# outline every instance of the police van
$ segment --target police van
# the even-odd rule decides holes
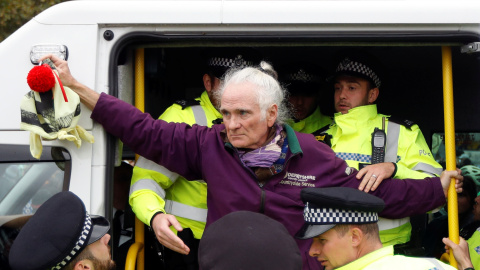
[[[103,215],[113,220],[114,170],[125,160],[135,160],[135,155],[90,118],[91,111],[82,105],[79,125],[94,137],[95,143],[82,142],[80,148],[68,140],[42,140],[43,150],[40,159],[33,158],[30,152],[30,132],[20,129],[20,100],[30,89],[25,79],[42,55],[52,53],[68,60],[71,72],[77,79],[91,88],[120,98],[157,117],[176,100],[196,97],[204,90],[201,81],[202,52],[207,49],[230,47],[254,47],[262,53],[264,59],[276,66],[299,60],[310,61],[332,72],[336,63],[335,55],[346,49],[361,48],[376,56],[383,64],[382,88],[377,102],[379,112],[411,120],[419,125],[437,160],[445,159],[446,126],[456,134],[457,142],[473,165],[480,166],[480,2],[474,1],[252,1],[229,0],[191,1],[126,1],[89,0],[64,2],[45,10],[20,28],[0,44],[2,91],[0,101],[0,213],[0,250],[4,264],[15,230],[10,226],[12,222],[34,213],[38,206],[56,192],[69,189],[82,199],[90,213]],[[161,269],[152,235],[137,221],[134,226],[135,241],[128,256],[121,257],[129,267]],[[324,114],[333,115],[333,87],[322,91],[321,107]],[[447,156],[452,153],[447,144]]]

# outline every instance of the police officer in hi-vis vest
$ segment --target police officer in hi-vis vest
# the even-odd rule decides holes
[[[320,99],[325,91],[329,91],[326,81],[326,74],[328,73],[321,68],[309,62],[291,62],[283,66],[279,71],[279,80],[284,84],[287,89],[289,94],[288,99],[291,107],[293,118],[287,123],[296,131],[306,133],[312,133],[327,125],[332,124],[332,117],[323,114],[319,104]]]
[[[378,63],[374,57],[361,51],[351,51],[350,54],[346,54],[338,65],[333,77],[334,89],[334,105],[336,111],[333,124],[314,133],[318,140],[322,140],[330,145],[338,157],[346,161],[349,166],[359,169],[363,178],[360,186],[364,191],[375,190],[383,179],[391,177],[399,179],[411,178],[420,179],[431,176],[441,175],[442,167],[435,161],[420,129],[416,124],[408,120],[398,120],[391,116],[377,113],[377,108],[374,103],[378,97],[381,84],[381,79],[378,74],[379,70]],[[412,227],[409,218],[392,220],[380,218],[379,222],[380,238],[384,246],[407,243],[410,239]],[[397,246],[397,249],[401,254],[405,247]]]
[[[301,191],[301,198],[305,204],[304,217],[305,223],[295,236],[300,239],[313,239],[309,252],[310,256],[315,257],[323,265],[326,270],[336,269],[341,270],[369,270],[392,269],[428,270],[434,269],[441,270],[450,270],[457,269],[434,258],[412,257],[394,254],[392,245],[383,247],[379,237],[377,221],[378,221],[378,213],[384,209],[385,205],[382,199],[353,188],[345,187],[331,187],[329,188],[306,188]],[[459,264],[460,269],[473,270],[471,261],[465,249],[466,244],[464,239],[460,245],[463,250],[458,250],[459,246],[450,241],[446,241],[449,247],[453,248],[454,255]]]

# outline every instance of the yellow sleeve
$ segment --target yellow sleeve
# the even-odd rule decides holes
[[[150,221],[153,215],[159,211],[165,212],[165,197],[166,191],[174,182],[179,175],[172,172],[167,169],[144,158],[140,157],[135,167],[134,166],[129,198],[129,202],[134,212],[139,219],[146,224],[150,226]],[[159,118],[169,122],[184,122],[191,125],[195,120],[190,108],[182,109],[180,105],[174,104],[168,108]]]
[[[421,131],[416,124],[409,129],[401,125],[397,157],[399,159],[397,162],[397,171],[394,178],[403,179],[407,178],[420,179],[427,177],[439,176],[443,169],[435,160],[429,148]]]

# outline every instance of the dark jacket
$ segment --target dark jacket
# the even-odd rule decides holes
[[[284,170],[267,181],[263,188],[258,185],[256,176],[253,171],[241,162],[233,146],[224,142],[221,131],[225,129],[224,125],[214,125],[211,129],[203,126],[171,123],[153,119],[149,114],[143,114],[132,106],[103,93],[90,117],[104,126],[105,130],[118,137],[137,153],[189,179],[204,179],[208,185],[208,195],[207,199],[208,209],[207,226],[221,217],[233,211],[244,210],[262,213],[282,223],[293,236],[303,224],[303,211],[304,205],[300,198],[300,190],[304,187],[322,187],[343,186],[357,188],[360,182],[355,176],[358,171],[348,167],[344,161],[336,157],[334,152],[325,144],[317,142],[312,135],[294,132],[289,126],[285,126],[289,145]],[[439,178],[428,178],[424,180],[398,180],[386,179],[373,194],[385,200],[386,206],[381,216],[389,218],[400,218],[427,212],[445,203],[445,197]],[[308,255],[311,240],[296,240],[303,256],[304,269],[321,269],[320,265]]]

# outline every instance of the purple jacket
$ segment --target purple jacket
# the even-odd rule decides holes
[[[311,134],[296,133],[289,126],[285,126],[289,145],[284,170],[267,181],[263,188],[259,187],[254,172],[240,161],[235,148],[224,141],[220,133],[224,129],[224,125],[214,125],[211,129],[203,126],[171,123],[153,119],[149,114],[144,114],[132,106],[111,96],[102,94],[90,117],[102,124],[106,131],[118,137],[137,153],[189,179],[204,179],[208,185],[207,203],[208,207],[207,226],[221,217],[233,211],[244,210],[262,213],[282,223],[293,236],[304,224],[303,215],[304,205],[300,197],[300,190],[304,187],[322,187],[343,186],[357,188],[360,182],[355,176],[357,171],[348,167],[344,161],[336,157],[334,152],[326,145],[315,140]],[[428,178],[424,180],[405,180],[385,179],[377,190],[371,193],[383,199],[387,205],[380,215],[387,218],[400,218],[424,213],[445,203],[445,197],[439,178]],[[297,240],[303,259],[303,269],[322,269],[316,260],[308,255],[311,240]]]

